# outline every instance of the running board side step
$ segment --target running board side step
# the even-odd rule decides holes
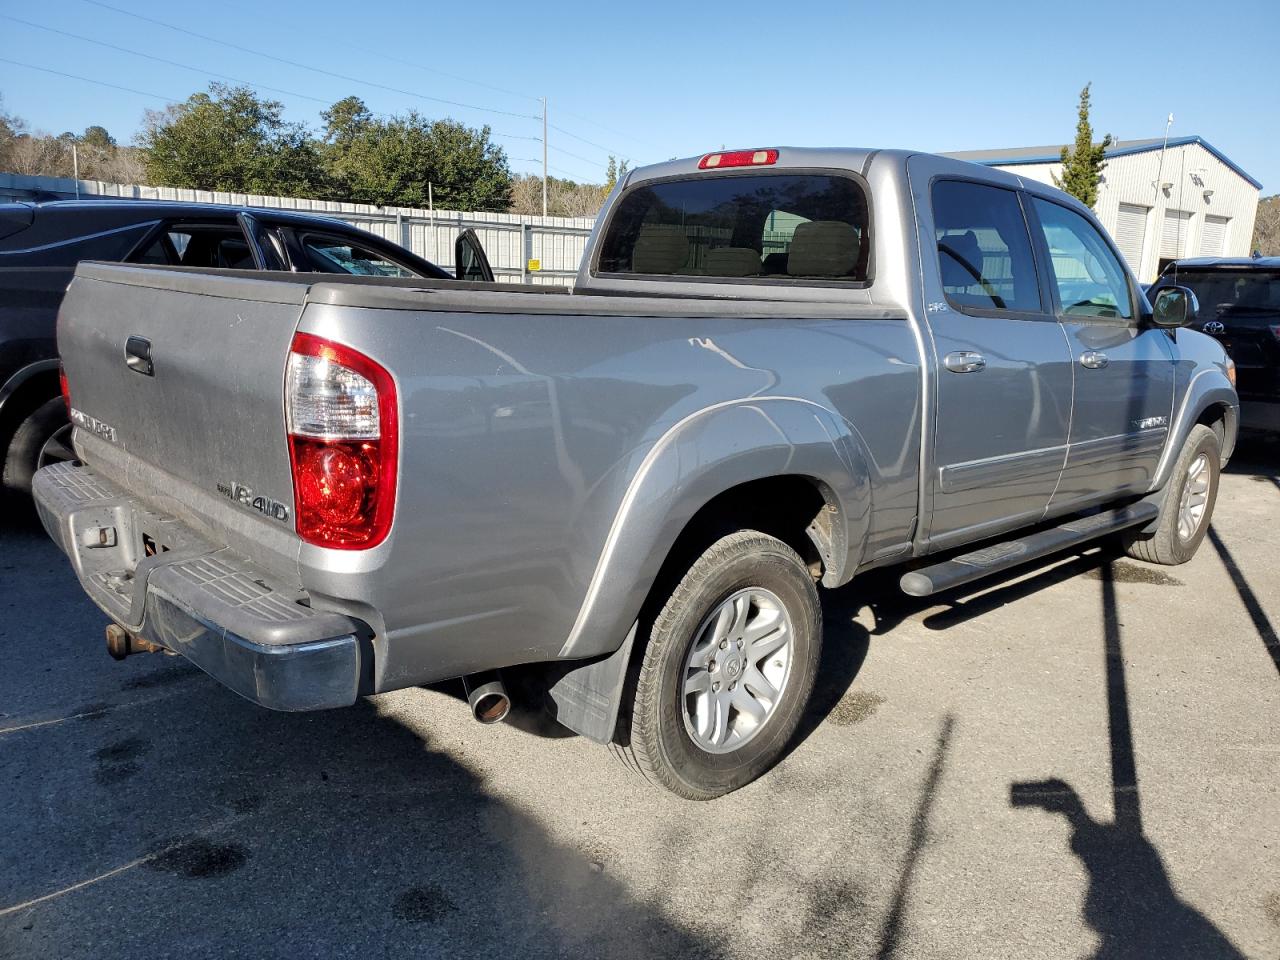
[[[1087,516],[1017,539],[994,544],[903,575],[900,581],[900,588],[910,596],[924,597],[965,584],[1100,537],[1154,520],[1159,512],[1155,504],[1143,501],[1131,505]]]

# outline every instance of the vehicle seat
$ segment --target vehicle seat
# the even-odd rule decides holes
[[[705,258],[705,273],[710,276],[721,277],[739,277],[758,276],[761,271],[761,257],[757,251],[749,247],[721,247],[707,251]]]
[[[980,286],[978,277],[982,275],[984,264],[983,254],[975,232],[970,230],[963,233],[946,235],[938,239],[939,259],[942,283],[948,294],[960,303],[977,306],[991,306],[992,299],[986,292],[973,292],[971,288]],[[977,272],[976,276],[968,267]]]
[[[686,265],[689,257],[689,241],[682,227],[664,224],[647,224],[642,226],[633,248],[632,257],[632,269],[634,273],[649,274],[673,274]]]
[[[788,253],[787,271],[790,276],[817,277],[843,277],[852,273],[859,259],[861,239],[855,227],[842,221],[811,221],[797,225]]]

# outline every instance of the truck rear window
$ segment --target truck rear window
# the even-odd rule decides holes
[[[866,281],[869,258],[867,202],[861,187],[851,178],[836,175],[769,173],[765,174],[708,176],[650,184],[624,195],[613,213],[601,245],[599,273],[643,276],[792,281]]]

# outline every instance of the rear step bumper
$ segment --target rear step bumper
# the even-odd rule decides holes
[[[912,596],[925,597],[947,590],[1097,538],[1154,520],[1159,511],[1154,503],[1142,501],[1131,505],[1072,520],[1059,526],[1037,532],[1022,538],[998,543],[903,575],[900,581],[901,590]]]
[[[110,618],[132,633],[182,655],[238,694],[265,707],[289,712],[350,705],[358,695],[360,671],[360,634],[368,629],[349,617],[301,605],[301,595],[233,551],[208,543],[172,516],[160,516],[80,463],[62,463],[39,470],[34,479],[35,500],[44,528],[69,557],[85,591]]]

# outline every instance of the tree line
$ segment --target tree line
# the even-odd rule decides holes
[[[124,183],[139,182],[143,175],[143,165],[136,149],[119,145],[103,126],[92,125],[79,134],[69,131],[56,135],[30,131],[26,122],[19,116],[6,112],[0,97],[0,170],[31,176],[73,177],[77,169],[81,178]]]
[[[327,199],[387,206],[435,207],[458,210],[541,214],[542,178],[512,173],[505,150],[492,141],[489,126],[471,127],[452,119],[430,119],[412,110],[400,115],[376,116],[359,97],[348,96],[321,112],[319,129],[285,119],[283,103],[262,97],[249,87],[215,83],[164,110],[148,111],[132,146],[119,145],[102,126],[91,126],[82,135],[33,133],[22,119],[0,109],[0,169],[23,174],[72,177],[74,143],[81,178],[215,191]],[[564,216],[593,216],[626,166],[610,157],[602,185],[548,177],[548,214]]]

